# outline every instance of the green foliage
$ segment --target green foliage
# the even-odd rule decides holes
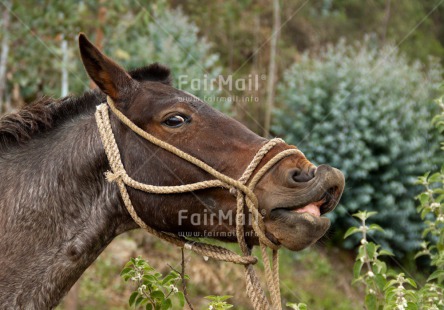
[[[354,222],[349,215],[365,205],[371,210],[379,211],[375,219],[385,229],[385,234],[377,234],[379,242],[398,252],[411,251],[419,246],[419,237],[422,227],[416,214],[413,199],[418,192],[415,180],[418,175],[433,168],[436,149],[436,136],[430,133],[430,118],[436,107],[432,102],[441,80],[442,69],[439,64],[432,60],[428,68],[416,63],[411,64],[390,46],[379,51],[368,37],[364,42],[348,46],[343,41],[322,51],[316,58],[304,53],[299,61],[287,70],[278,88],[282,108],[277,111],[273,131],[301,149],[310,160],[317,164],[327,163],[342,170],[346,177],[346,188],[339,208],[330,216],[340,234]],[[354,246],[358,240],[354,238],[343,243],[349,247]]]
[[[121,30],[114,32],[110,31],[109,36],[110,43],[107,49],[110,54],[129,68],[134,68],[146,64],[156,62],[169,66],[175,79],[175,86],[190,92],[223,110],[227,112],[231,104],[226,101],[221,103],[215,102],[214,98],[220,90],[203,87],[205,79],[209,80],[221,74],[221,69],[218,65],[219,55],[210,51],[211,45],[206,38],[198,37],[199,29],[194,23],[190,22],[187,16],[179,9],[168,9],[167,4],[161,5],[164,1],[157,1],[157,5],[151,5],[146,10],[142,10],[135,18],[125,22],[125,33]],[[200,80],[201,83],[192,84],[193,79]]]
[[[418,179],[418,183],[425,187],[425,191],[417,197],[420,204],[417,209],[426,225],[421,236],[425,239],[422,245],[422,250],[418,253],[416,257],[425,255],[430,257],[431,263],[436,269],[430,276],[428,281],[435,280],[442,284],[444,280],[444,164],[439,171],[433,174],[428,173]],[[442,133],[442,121],[444,118],[444,107],[442,97],[438,102],[443,111],[439,116],[435,117],[433,121],[438,130]]]
[[[182,275],[173,270],[164,276],[158,272],[144,260],[140,256],[137,258],[133,258],[126,264],[121,272],[121,277],[126,281],[130,280],[136,283],[136,287],[130,296],[128,302],[130,307],[135,309],[142,308],[148,310],[182,309],[185,304],[185,294],[177,288],[178,283],[182,281]],[[210,310],[224,310],[234,307],[226,301],[233,296],[226,295],[224,296],[217,296],[211,295],[204,298],[210,301],[207,308]],[[188,275],[184,275],[185,280],[189,279]],[[173,299],[176,300],[176,304],[173,303]]]
[[[442,113],[440,113],[433,118],[432,123],[437,129],[440,134],[444,134],[444,114]],[[437,103],[441,109],[442,110],[444,110],[444,100],[442,96],[441,98],[437,100]],[[442,148],[444,149],[444,144],[442,144]]]
[[[425,224],[422,236],[422,250],[417,253],[416,258],[425,255],[430,257],[430,264],[433,270],[423,286],[418,286],[416,282],[402,273],[397,273],[387,267],[386,263],[378,258],[383,255],[390,254],[384,250],[381,250],[380,246],[368,241],[368,233],[375,229],[381,230],[380,226],[366,225],[367,219],[377,213],[362,211],[353,215],[361,221],[360,227],[352,227],[346,232],[344,239],[356,233],[362,236],[361,242],[354,267],[354,283],[364,283],[366,290],[365,305],[368,310],[376,309],[419,310],[431,309],[436,310],[444,308],[444,164],[439,172],[432,174],[428,173],[418,179],[417,183],[425,187],[425,191],[417,196],[419,203],[417,210]],[[432,119],[438,131],[442,133],[442,121],[444,117],[444,106],[441,98],[438,103],[442,109],[441,113]]]
[[[129,306],[133,308],[138,308],[143,307],[148,310],[156,310],[173,309],[173,298],[176,302],[175,309],[184,307],[185,299],[183,292],[179,291],[177,287],[178,282],[182,280],[181,275],[173,270],[171,271],[165,276],[158,272],[144,260],[139,257],[137,258],[132,258],[125,266],[121,273],[121,277],[126,281],[130,280],[136,283],[136,287],[134,291],[130,296],[129,301]]]
[[[79,3],[67,1],[48,5],[14,5],[10,35],[11,52],[9,54],[8,69],[11,74],[9,89],[16,85],[20,87],[22,97],[29,101],[33,100],[36,96],[48,95],[56,97],[60,97],[61,81],[62,53],[60,47],[62,36],[68,41],[68,61],[67,66],[69,73],[69,92],[78,94],[89,88],[89,80],[84,70],[77,49],[77,34],[82,30],[95,42],[94,32],[103,27],[105,40],[101,43],[105,51],[125,67],[131,69],[157,62],[164,64],[170,67],[177,80],[179,74],[188,76],[183,79],[189,82],[182,87],[212,104],[211,99],[218,94],[218,90],[192,89],[190,81],[194,79],[210,79],[220,74],[221,69],[218,65],[219,55],[210,51],[211,45],[206,39],[198,36],[199,28],[184,15],[180,9],[170,9],[164,0],[150,1],[110,1],[103,3],[88,0]],[[106,11],[104,25],[99,24],[97,15],[100,8]],[[231,104],[226,101],[222,103],[215,102],[215,105],[227,111]]]
[[[363,211],[353,215],[361,220],[361,226],[349,228],[344,238],[359,233],[362,237],[354,269],[354,283],[363,283],[366,288],[366,294],[365,303],[368,310],[378,309],[401,309],[421,310],[431,309],[436,310],[444,308],[444,164],[439,172],[432,174],[428,173],[418,179],[418,183],[425,187],[425,191],[417,196],[419,203],[417,211],[426,224],[422,234],[422,250],[417,253],[416,257],[425,255],[430,257],[430,264],[433,270],[423,286],[418,286],[416,282],[403,273],[399,273],[387,268],[386,264],[378,258],[382,255],[387,254],[380,246],[368,241],[367,233],[380,227],[365,224],[367,219],[376,213]],[[443,113],[434,118],[434,124],[441,133],[441,122],[444,116],[444,109],[441,98],[438,102],[443,109]]]
[[[19,86],[21,95],[25,100],[30,101],[37,97],[42,95],[60,97],[62,59],[61,42],[63,36],[68,42],[68,59],[67,68],[69,72],[70,93],[79,93],[88,88],[89,80],[81,65],[77,47],[77,34],[81,31],[92,34],[96,27],[100,26],[96,16],[98,10],[101,5],[109,12],[119,13],[119,6],[130,1],[122,1],[120,5],[115,1],[109,1],[105,4],[100,4],[96,1],[87,0],[82,2],[66,1],[55,1],[45,4],[41,3],[37,5],[35,1],[14,1],[11,14],[10,45],[11,50],[9,54],[7,68],[10,75],[8,79],[9,89],[14,85]],[[108,23],[110,27],[116,27],[119,19],[111,19]]]
[[[293,303],[286,303],[286,306],[289,307],[294,310],[307,310],[307,305],[303,303],[297,303],[299,304]]]
[[[226,300],[227,300],[233,296],[226,295],[224,296],[216,296],[210,295],[212,296],[207,296],[204,298],[210,300],[208,307],[209,310],[222,310],[229,309],[233,307],[233,305],[227,303]]]
[[[350,39],[359,39],[363,33],[373,33],[382,40],[399,44],[402,51],[412,58],[424,61],[432,54],[440,57],[444,51],[444,42],[442,38],[442,31],[438,25],[439,16],[443,15],[444,9],[436,0],[421,0],[385,1],[371,0],[367,1],[345,0],[334,1],[326,0],[313,4],[314,8],[313,13],[309,18],[311,23],[317,22],[313,27],[318,31],[318,40],[325,42],[333,42],[344,36]],[[412,29],[416,29],[412,35],[407,35]]]

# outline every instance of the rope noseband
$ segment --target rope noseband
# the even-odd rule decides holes
[[[201,255],[223,261],[245,265],[246,290],[255,310],[282,310],[279,285],[278,262],[278,251],[279,247],[266,237],[263,216],[259,213],[257,196],[253,192],[255,187],[265,173],[269,171],[280,160],[291,155],[300,154],[298,149],[287,149],[277,154],[270,160],[252,177],[254,171],[265,156],[274,146],[285,141],[276,138],[270,140],[259,149],[239,180],[234,179],[216,170],[202,161],[159,139],[141,129],[116,108],[111,98],[107,96],[107,102],[98,106],[95,116],[100,135],[111,169],[106,173],[106,177],[109,182],[116,182],[119,189],[124,203],[133,220],[142,228],[152,234],[177,246],[189,249]],[[237,239],[243,256],[222,247],[194,241],[189,241],[182,237],[172,234],[159,231],[147,225],[137,214],[133,206],[126,187],[131,187],[145,192],[157,194],[173,194],[190,192],[202,189],[222,187],[228,189],[235,194],[237,200],[236,227]],[[111,126],[109,114],[109,108],[117,118],[139,136],[189,162],[212,175],[216,179],[175,186],[158,186],[141,183],[131,178],[127,173],[121,160],[121,156]],[[251,256],[251,249],[247,246],[244,235],[243,216],[245,205],[252,216],[252,227],[259,240],[266,276],[267,285],[269,289],[271,298],[271,306],[252,266],[258,261],[256,257]],[[270,264],[267,247],[273,249],[272,264]]]

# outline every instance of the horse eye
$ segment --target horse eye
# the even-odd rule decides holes
[[[179,115],[174,115],[165,120],[163,123],[164,124],[169,127],[176,128],[180,127],[181,126],[190,121],[189,120],[189,119],[183,116]]]

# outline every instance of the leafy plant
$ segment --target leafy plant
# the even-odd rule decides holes
[[[362,238],[354,268],[354,282],[362,282],[366,288],[366,296],[365,303],[368,310],[383,309],[436,310],[444,308],[444,176],[444,164],[440,171],[433,174],[428,173],[418,179],[417,183],[425,187],[425,191],[417,196],[419,203],[417,210],[426,225],[422,234],[423,241],[421,244],[422,248],[415,257],[426,256],[430,257],[430,264],[433,270],[423,286],[418,287],[414,280],[401,273],[397,273],[387,267],[383,261],[379,260],[379,256],[390,253],[380,249],[380,246],[368,241],[367,237],[370,230],[383,230],[375,224],[367,226],[366,222],[375,212],[362,211],[353,215],[362,221],[360,227],[352,227],[345,233],[344,239],[354,234],[360,234]],[[442,98],[437,101],[442,110],[441,114],[433,118],[433,123],[440,133],[444,132],[444,106]]]
[[[342,196],[340,207],[330,216],[340,237],[354,223],[349,215],[356,212],[365,204],[371,211],[378,211],[373,220],[387,229],[384,234],[378,233],[378,239],[382,245],[393,250],[397,255],[415,251],[421,242],[419,238],[423,225],[415,210],[414,198],[420,191],[420,187],[414,183],[418,175],[435,168],[438,149],[437,136],[429,122],[437,108],[433,103],[442,80],[442,67],[434,60],[427,66],[410,62],[391,45],[380,49],[370,37],[363,42],[349,45],[344,41],[326,48],[314,56],[307,53],[301,56],[300,60],[288,69],[278,87],[278,98],[282,105],[276,112],[273,132],[298,146],[310,160],[317,164],[327,163],[340,169],[346,175],[347,189]],[[358,245],[359,239],[354,237],[344,241],[344,246],[350,248]]]
[[[211,296],[206,296],[205,299],[207,299],[211,301],[207,308],[210,310],[222,310],[229,309],[233,307],[233,305],[227,303],[226,300],[227,300],[233,296],[226,295],[224,296],[217,296],[209,295]]]
[[[183,308],[185,303],[185,298],[184,293],[178,290],[177,285],[182,279],[180,274],[173,270],[171,271],[165,276],[158,272],[144,260],[139,257],[137,258],[132,258],[125,266],[121,273],[121,277],[126,281],[130,280],[136,283],[135,291],[130,295],[129,302],[130,307],[136,308],[144,305],[146,310],[160,310],[171,309],[173,306],[173,298],[177,301],[177,307]]]
[[[423,251],[418,254],[432,256],[432,265],[438,268],[431,274],[424,286],[418,288],[417,283],[403,273],[398,273],[387,267],[386,263],[379,259],[380,256],[392,254],[374,243],[368,240],[368,232],[375,230],[381,230],[381,228],[375,224],[367,225],[367,219],[376,214],[373,212],[362,211],[353,215],[361,221],[360,227],[351,227],[346,233],[344,237],[346,238],[353,234],[360,234],[362,237],[354,267],[354,279],[353,283],[360,283],[364,284],[366,290],[365,305],[368,310],[381,309],[393,309],[400,310],[407,309],[411,310],[440,309],[444,307],[443,295],[444,291],[444,287],[442,283],[443,270],[441,265],[437,266],[436,264],[443,255],[443,247],[439,243],[429,247],[436,252],[432,255],[427,245]]]
[[[436,280],[441,284],[444,280],[444,164],[439,171],[431,175],[429,173],[419,178],[417,183],[425,187],[425,191],[417,197],[420,204],[417,209],[426,225],[422,235],[424,241],[422,244],[422,250],[415,257],[425,255],[429,256],[431,260],[431,265],[435,267],[436,271],[430,276],[428,280]],[[443,97],[436,101],[442,109],[442,113],[433,118],[433,123],[440,133],[444,133],[444,108]],[[441,148],[444,151],[444,142]]]
[[[210,87],[209,80],[218,76],[222,71],[218,64],[219,55],[211,51],[212,45],[206,38],[199,37],[199,28],[185,15],[181,9],[169,9],[165,1],[157,0],[144,9],[136,16],[137,22],[125,22],[125,35],[122,35],[122,31],[114,31],[110,33],[110,41],[109,48],[110,54],[129,68],[134,68],[142,65],[156,62],[166,65],[171,69],[175,86],[181,89],[188,91],[224,111],[228,112],[231,105],[229,101],[218,102],[215,97],[220,93],[219,89]]]
[[[303,303],[297,303],[299,304],[293,303],[287,303],[286,306],[289,307],[294,310],[307,310],[307,305]]]

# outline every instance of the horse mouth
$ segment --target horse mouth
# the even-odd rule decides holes
[[[267,234],[274,243],[282,245],[287,248],[295,251],[300,250],[314,243],[322,237],[330,227],[330,220],[322,215],[329,213],[334,210],[342,194],[342,189],[335,186],[323,192],[322,194],[313,196],[307,201],[290,205],[285,207],[279,207],[271,210],[269,218],[266,222]]]
[[[341,192],[337,187],[333,187],[328,190],[324,192],[322,196],[318,200],[316,197],[312,202],[300,204],[296,204],[288,207],[282,207],[276,208],[271,211],[271,215],[273,216],[273,212],[280,211],[288,212],[297,213],[301,214],[306,213],[318,218],[321,216],[334,210],[341,194]]]

